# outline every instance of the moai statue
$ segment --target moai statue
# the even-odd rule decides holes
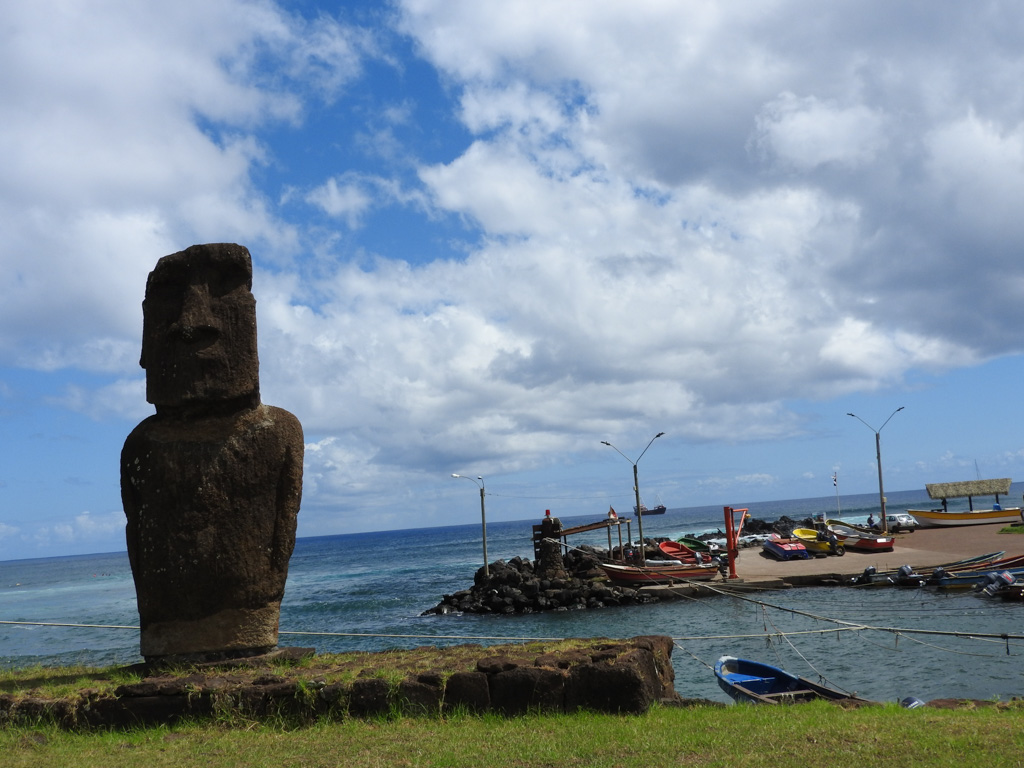
[[[260,402],[255,309],[250,253],[236,244],[197,245],[160,259],[148,278],[145,298],[141,366],[146,370],[147,398],[157,412],[140,423],[127,438],[121,454],[121,487],[128,551],[136,587],[141,624],[141,653],[148,661],[169,657],[208,659],[261,654],[277,647],[279,613],[301,498],[303,443],[302,426],[292,413]]]

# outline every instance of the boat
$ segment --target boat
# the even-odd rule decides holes
[[[873,705],[877,703],[792,674],[772,665],[731,656],[722,656],[715,664],[714,671],[720,688],[737,702],[765,704],[795,703],[821,699],[857,706]]]
[[[1005,601],[1019,602],[1024,601],[1024,583],[1018,580],[1000,589],[994,591],[990,594]]]
[[[664,541],[659,543],[659,550],[672,559],[686,563],[709,563],[713,558],[710,552],[699,552],[689,548],[689,547],[676,541]]]
[[[1016,558],[1004,558],[1005,550],[970,557],[924,569],[924,574],[917,573],[912,566],[905,564],[894,570],[879,571],[873,566],[866,567],[863,573],[851,579],[848,583],[853,586],[860,587],[896,586],[911,587],[924,586],[938,571],[961,573],[982,570],[991,570],[1007,566],[1007,562],[1013,562]]]
[[[717,563],[702,564],[675,562],[664,562],[656,565],[636,566],[614,563],[601,563],[600,566],[610,581],[616,584],[635,587],[649,585],[693,581],[707,581],[713,579],[720,571]]]
[[[786,561],[794,559],[809,559],[810,555],[803,543],[799,539],[779,537],[777,534],[773,534],[761,544],[763,552],[779,560]]]
[[[685,546],[696,552],[708,553],[714,556],[718,555],[722,553],[722,548],[718,543],[706,541],[690,536],[682,536],[675,539],[676,542]]]
[[[981,564],[959,567],[936,566],[927,580],[928,585],[946,589],[967,588],[986,581],[994,574],[1008,572],[1016,576],[1024,575],[1024,555],[1004,557]]]
[[[1022,522],[1021,509],[1016,507],[1002,509],[955,511],[947,511],[938,509],[930,510],[908,510],[918,521],[921,527],[961,526],[983,524],[999,524],[1006,525]]]
[[[1023,520],[1020,507],[1002,507],[999,502],[999,496],[1008,494],[1011,482],[1010,478],[943,483],[926,484],[926,489],[931,499],[941,499],[943,507],[926,510],[907,509],[907,513],[915,517],[921,527],[961,526],[983,524],[1004,524],[1019,523]],[[975,496],[992,496],[996,499],[989,509],[974,509],[974,500]],[[948,499],[967,498],[969,509],[954,511],[948,509]]]
[[[827,526],[836,536],[845,548],[863,551],[889,551],[894,549],[895,537],[863,531],[851,526],[830,521]]]
[[[977,570],[949,573],[936,571],[928,578],[926,585],[945,590],[962,589],[980,589],[997,580],[1003,580],[1006,585],[1024,576],[1024,567],[1012,567],[1014,568]],[[1008,576],[1009,581],[1005,581]]]
[[[864,569],[863,573],[851,579],[848,583],[855,587],[871,587],[894,586],[905,588],[919,588],[926,585],[928,577],[919,573],[910,564],[904,564],[895,571],[877,572],[875,566],[869,566]]]
[[[668,508],[663,504],[658,504],[657,506],[649,508],[641,502],[638,510],[634,505],[634,511],[637,515],[642,516],[658,515],[665,514]]]
[[[841,556],[845,554],[845,548],[836,535],[829,531],[821,531],[804,528],[794,528],[791,535],[803,543],[808,552],[818,555],[836,555]]]

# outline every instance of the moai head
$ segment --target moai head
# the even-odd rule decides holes
[[[251,258],[247,248],[234,244],[196,245],[160,259],[148,278],[143,309],[144,314],[141,366],[147,370],[147,400],[158,408],[213,404],[235,401],[254,407],[259,401],[259,391],[255,299],[251,292],[252,276]]]

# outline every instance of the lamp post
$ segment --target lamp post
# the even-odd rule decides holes
[[[489,577],[489,570],[487,550],[486,516],[485,513],[485,489],[484,480],[480,475],[475,479],[470,477],[452,473],[452,478],[461,478],[469,480],[478,486],[480,491],[480,498],[482,531],[483,555],[485,575]]]
[[[892,412],[880,428],[876,430],[864,420],[852,413],[846,415],[856,418],[875,433],[876,443],[876,459],[878,475],[881,517],[882,527],[883,533],[888,533],[888,529],[886,515],[886,503],[883,486],[883,479],[880,448],[880,432],[892,417],[897,413],[903,410],[903,405]]]
[[[637,464],[650,446],[656,439],[664,435],[664,432],[658,432],[649,442],[635,462],[608,441],[601,441],[601,443],[612,448],[632,464],[634,479],[634,486],[636,509],[640,542],[641,565],[646,565],[645,548],[645,542],[643,533],[641,508],[638,479],[638,473]]]

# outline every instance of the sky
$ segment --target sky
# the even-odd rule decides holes
[[[1021,388],[1024,367],[1024,18],[1016,2],[572,0],[411,0],[379,3],[251,0],[40,0],[0,5],[0,484],[0,560],[124,550],[118,462],[123,440],[152,411],[139,362],[145,278],[161,256],[204,242],[241,242],[253,255],[263,401],[298,415],[306,442],[300,537],[480,522],[480,491],[452,473],[485,480],[488,521],[629,512],[636,461],[643,501],[675,507],[730,505],[835,494],[878,492],[874,431],[880,431],[885,487],[894,491],[983,476],[1024,479]]]

